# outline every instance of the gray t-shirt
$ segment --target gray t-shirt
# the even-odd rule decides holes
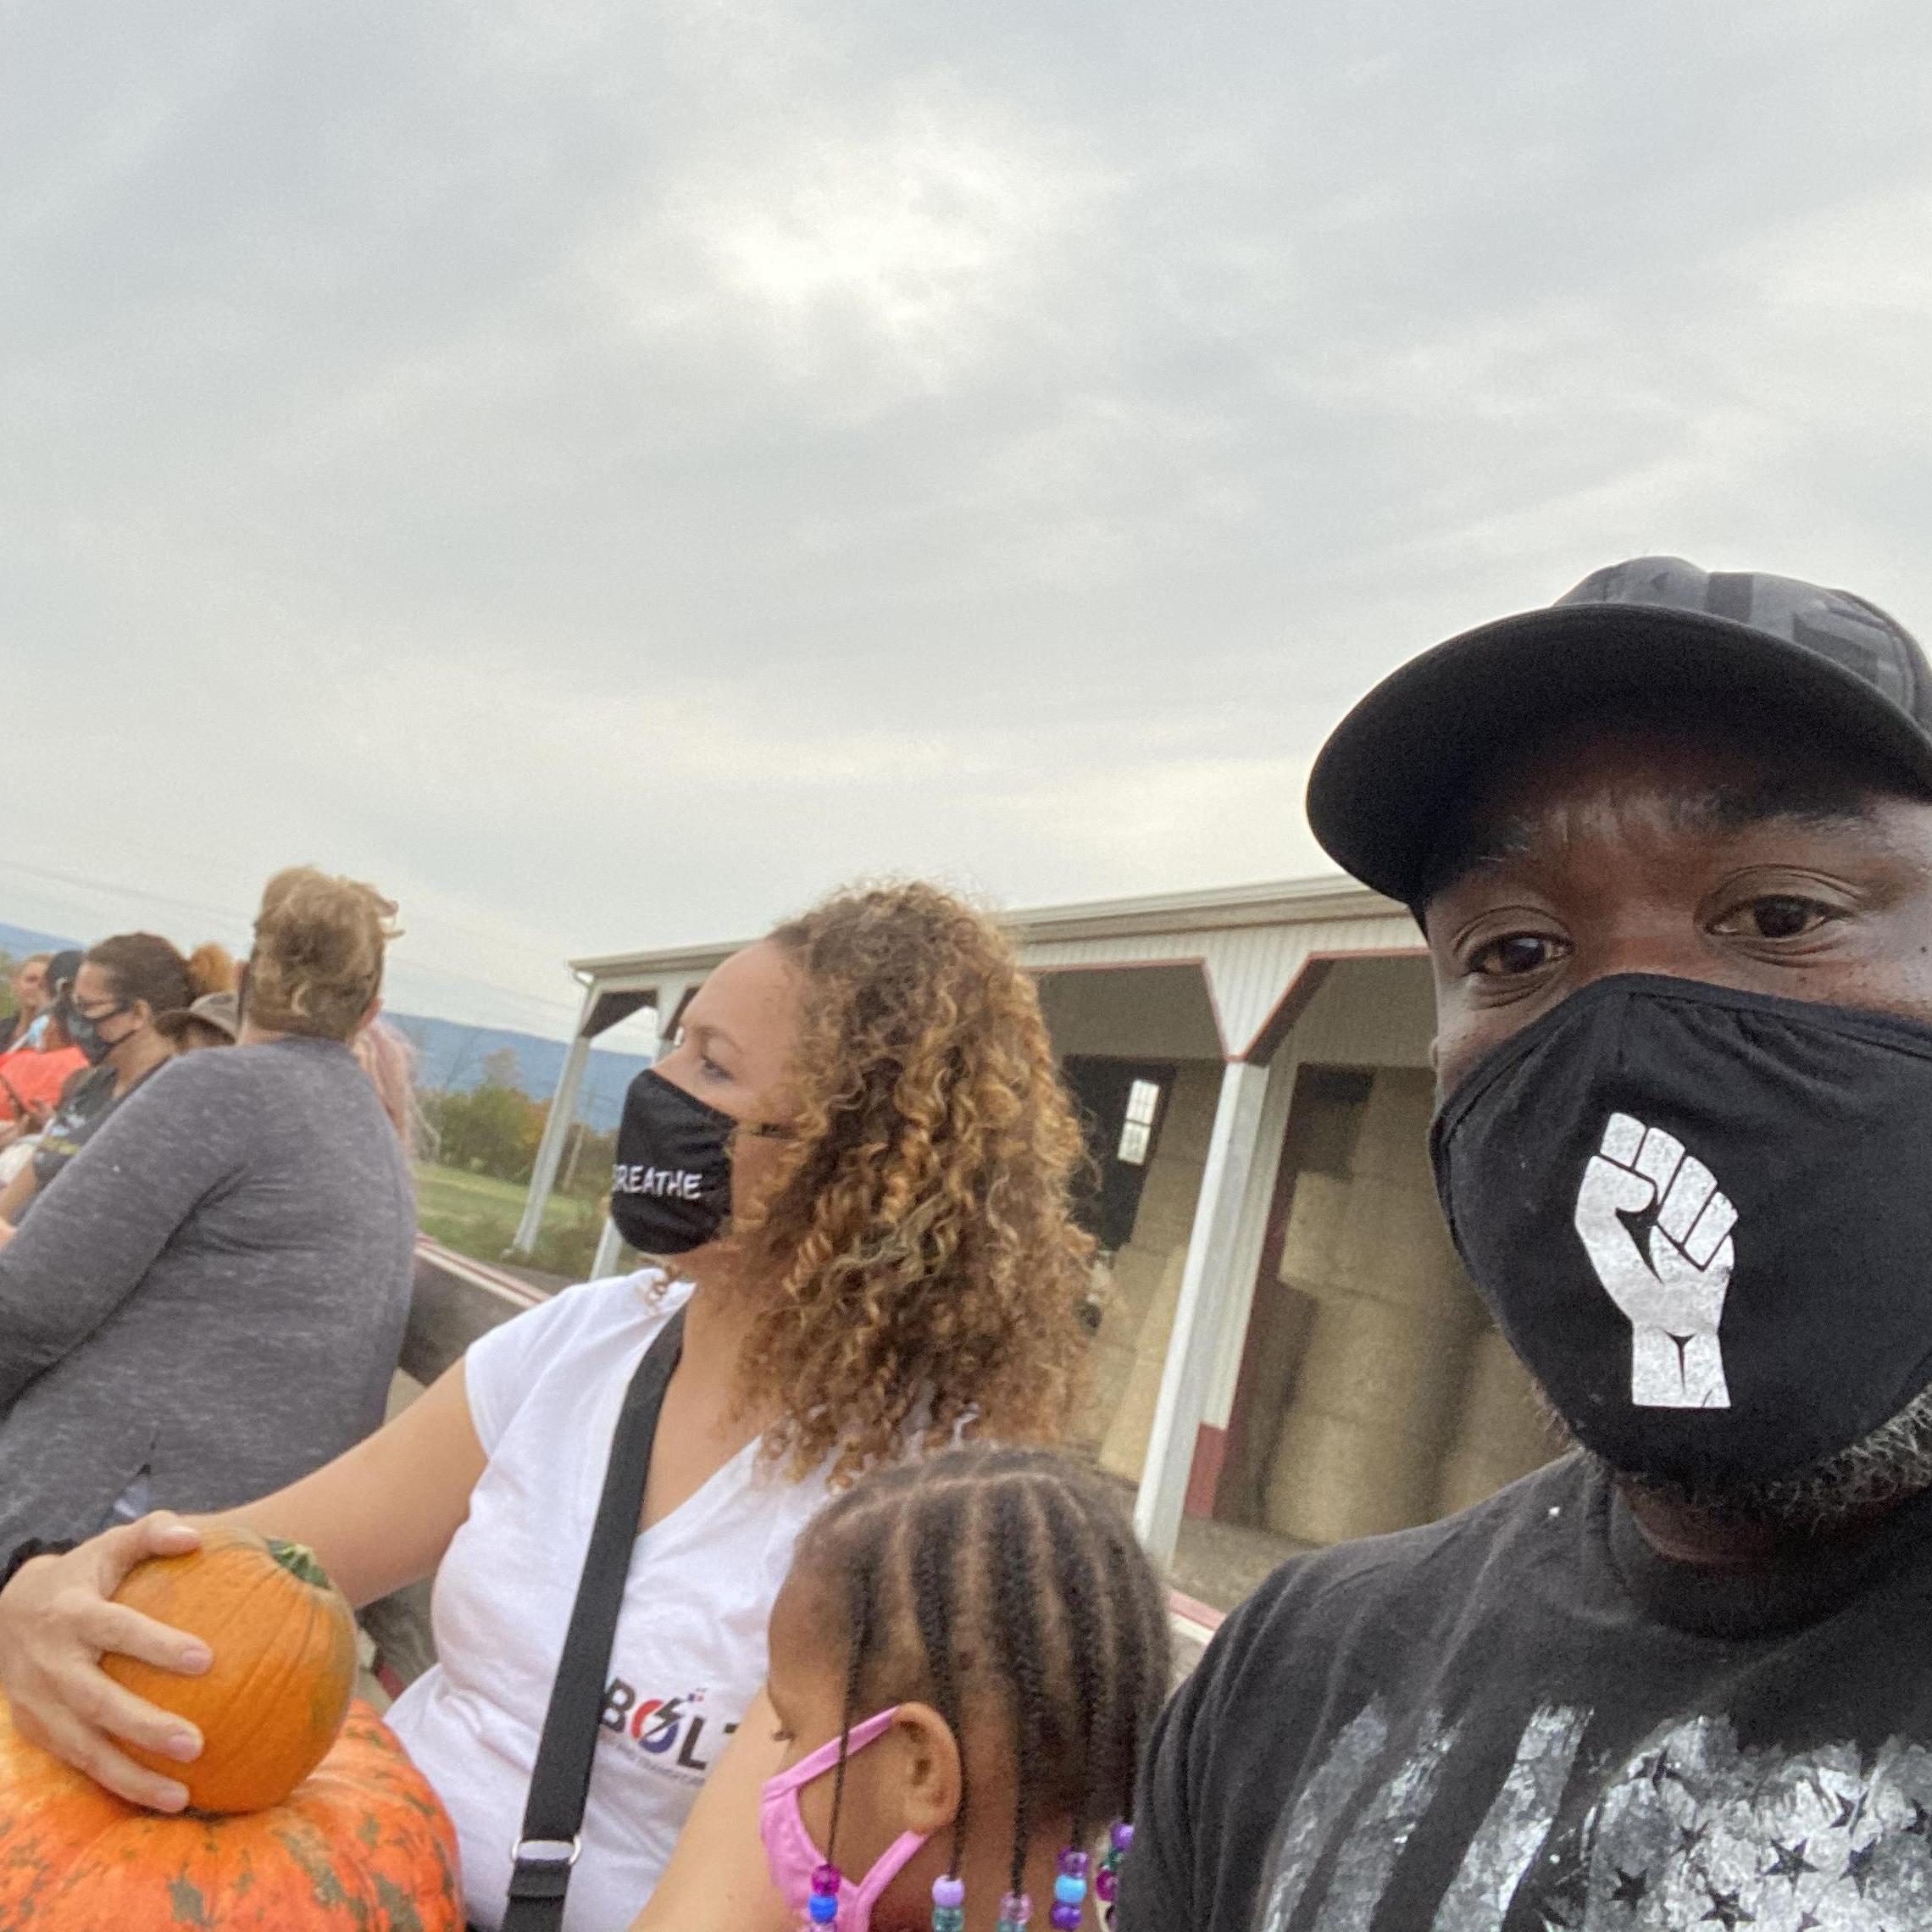
[[[408,1312],[415,1213],[408,1166],[373,1088],[347,1048],[333,1041],[292,1038],[192,1054],[164,1066],[126,1099],[49,1185],[0,1257],[0,1552],[25,1536],[84,1536],[104,1526],[124,1496],[189,1512],[225,1508],[266,1494],[321,1465],[380,1425]]]

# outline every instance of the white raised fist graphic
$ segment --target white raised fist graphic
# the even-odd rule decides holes
[[[1587,1163],[1574,1222],[1602,1285],[1633,1327],[1631,1400],[1635,1406],[1657,1407],[1729,1407],[1729,1402],[1718,1332],[1735,1257],[1730,1233],[1737,1214],[1709,1170],[1673,1135],[1617,1113],[1606,1124],[1599,1151]],[[1655,1209],[1646,1251],[1621,1215],[1646,1214]]]

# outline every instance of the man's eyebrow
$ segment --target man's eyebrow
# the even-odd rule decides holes
[[[1491,869],[1524,855],[1531,848],[1532,838],[1529,822],[1521,819],[1485,821],[1474,828],[1465,823],[1452,824],[1431,856],[1413,910],[1419,914],[1431,899],[1476,872]]]
[[[1722,786],[1674,800],[1668,817],[1679,830],[1733,833],[1781,821],[1817,827],[1869,825],[1876,817],[1874,794],[1848,783],[1815,780],[1777,778],[1747,786]],[[1485,819],[1478,824],[1453,824],[1431,860],[1419,905],[1473,875],[1530,855],[1536,843],[1536,827],[1530,818],[1517,816]]]
[[[1687,829],[1733,831],[1784,819],[1811,824],[1867,824],[1875,819],[1875,800],[1871,793],[1846,783],[1779,777],[1751,786],[1725,786],[1682,801],[1673,816]]]

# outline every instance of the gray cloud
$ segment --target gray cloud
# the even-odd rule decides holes
[[[1932,292],[1932,152],[1923,115],[1932,23],[1904,0],[1211,8],[996,0],[967,9],[795,3],[228,5],[2,7],[0,531],[10,708],[6,853],[164,896],[148,909],[0,870],[0,915],[119,923],[182,901],[244,913],[264,874],[298,856],[375,876],[406,902],[414,1003],[555,1024],[564,954],[749,930],[854,871],[935,872],[1013,904],[1313,869],[1297,789],[1323,730],[1377,674],[1440,635],[1556,593],[1602,561],[1657,548],[1849,583],[1932,631],[1924,350]]]

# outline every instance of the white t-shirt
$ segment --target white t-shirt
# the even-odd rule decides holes
[[[468,1916],[480,1927],[499,1925],[536,1747],[594,1518],[620,1400],[647,1345],[691,1290],[683,1283],[651,1296],[663,1275],[651,1270],[573,1287],[478,1340],[466,1355],[466,1391],[475,1428],[490,1459],[434,1582],[433,1625],[440,1661],[397,1701],[387,1720],[446,1805],[458,1833]],[[566,1932],[623,1932],[648,1900],[706,1774],[765,1678],[768,1617],[802,1527],[825,1498],[829,1465],[801,1484],[760,1469],[754,1442],[636,1543],[608,1677],[608,1692],[565,1918]]]

